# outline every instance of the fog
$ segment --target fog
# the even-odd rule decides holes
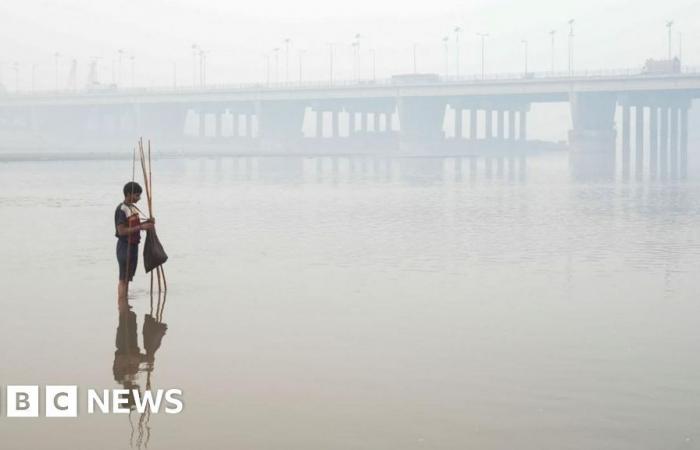
[[[0,29],[1,81],[11,89],[15,88],[15,62],[18,66],[20,89],[30,90],[34,71],[34,89],[54,89],[57,52],[59,88],[67,85],[71,62],[77,60],[79,86],[87,81],[89,61],[97,57],[99,80],[103,83],[131,84],[131,55],[134,59],[134,84],[141,86],[191,85],[193,81],[192,44],[196,44],[206,52],[206,79],[211,84],[265,81],[267,74],[266,55],[272,57],[270,78],[284,81],[287,77],[287,38],[289,42],[289,80],[299,79],[299,51],[302,51],[302,78],[306,80],[328,80],[329,71],[329,43],[335,44],[335,79],[354,79],[356,67],[352,42],[359,33],[361,76],[369,78],[371,51],[376,52],[376,76],[380,78],[413,71],[413,47],[415,43],[417,71],[445,74],[443,37],[449,37],[450,73],[456,75],[456,27],[461,27],[459,53],[461,74],[481,73],[481,48],[478,33],[487,33],[485,66],[488,73],[519,73],[524,70],[523,39],[529,42],[529,71],[542,72],[551,70],[550,30],[555,30],[555,70],[567,71],[569,20],[574,18],[574,58],[576,70],[640,68],[647,58],[664,58],[667,53],[666,20],[673,20],[673,54],[683,53],[683,65],[700,65],[700,5],[693,1],[565,1],[482,1],[464,2],[439,0],[428,3],[409,3],[396,0],[339,2],[310,1],[288,2],[266,0],[253,2],[162,0],[112,2],[83,0],[38,1],[4,0],[0,6],[3,21]],[[274,48],[279,48],[279,63],[275,65]]]

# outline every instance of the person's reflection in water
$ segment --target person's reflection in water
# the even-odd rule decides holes
[[[134,448],[134,436],[135,430],[132,419],[132,413],[136,408],[136,399],[134,395],[134,390],[141,391],[138,381],[139,373],[146,372],[146,386],[142,394],[151,390],[152,382],[152,376],[155,366],[155,353],[160,347],[168,326],[162,320],[165,304],[165,294],[158,295],[158,302],[154,313],[152,300],[150,313],[145,315],[142,333],[143,345],[145,353],[141,352],[138,344],[137,327],[138,327],[136,313],[132,311],[127,299],[119,300],[118,314],[119,318],[116,335],[116,348],[113,366],[114,379],[125,389],[130,390],[126,397],[126,407],[130,409],[129,418],[131,432],[129,441],[130,447]],[[136,448],[147,448],[150,438],[150,408],[146,408],[140,415],[137,428],[138,434],[135,444]]]

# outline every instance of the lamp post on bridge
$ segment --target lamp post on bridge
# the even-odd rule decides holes
[[[298,49],[299,67],[299,83],[301,86],[303,78],[302,77],[302,68],[303,56],[305,52],[305,50],[301,49],[299,51]]]
[[[550,70],[553,75],[555,71],[555,38],[556,30],[552,30],[548,33],[550,34],[551,44],[551,68]]]
[[[286,38],[284,41],[285,45],[285,83],[288,84],[289,82],[289,48],[291,40],[290,38]]]
[[[19,92],[19,63],[14,61],[13,66],[15,73],[15,91],[18,92]]]
[[[459,77],[460,75],[460,41],[459,36],[460,38],[460,32],[462,31],[461,27],[457,26],[454,30],[455,36],[455,43],[456,47],[455,51],[456,55],[455,57],[456,61],[456,76]]]
[[[570,19],[568,22],[569,26],[569,49],[568,62],[569,76],[573,76],[574,64],[573,47],[574,33],[573,29],[574,19]]]
[[[55,90],[58,91],[58,84],[59,84],[58,80],[59,62],[60,55],[59,51],[54,53],[55,73]]]
[[[667,20],[666,26],[668,30],[668,60],[670,61],[672,58],[672,27],[674,23],[674,21],[673,20],[669,20],[668,22]]]
[[[528,73],[528,41],[524,39],[520,41],[523,44],[524,48],[524,76],[527,77]]]
[[[485,77],[485,38],[489,36],[488,33],[477,33],[477,34],[481,39],[481,75],[482,81]]]
[[[413,47],[413,71],[415,75],[417,72],[417,48],[418,44],[414,42]]]
[[[333,83],[333,73],[334,47],[334,43],[328,43],[329,51],[329,84],[332,85]]]
[[[135,57],[132,53],[129,58],[130,59],[131,67],[131,87],[134,88],[135,86]]]
[[[449,38],[450,37],[446,36],[442,38],[442,39],[444,47],[445,61],[445,77],[448,78],[449,74],[449,49],[448,45],[449,43]]]
[[[198,45],[196,44],[192,44],[191,48],[192,52],[192,71],[193,69],[192,76],[193,76],[192,81],[192,86],[195,87],[197,86],[197,55]]]
[[[118,49],[117,54],[118,52],[117,69],[116,84],[119,85],[121,84],[122,76],[122,58],[125,52],[123,49]]]
[[[275,58],[275,76],[274,80],[276,84],[279,83],[279,54],[280,48],[276,46],[273,50]]]

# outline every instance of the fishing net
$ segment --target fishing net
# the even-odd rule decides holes
[[[150,272],[163,264],[167,261],[168,257],[156,233],[155,229],[151,230],[147,230],[143,252],[143,260],[146,273]]]

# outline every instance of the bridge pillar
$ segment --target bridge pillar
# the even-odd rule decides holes
[[[509,126],[508,139],[512,141],[515,140],[516,135],[515,134],[515,110],[511,109],[508,112],[508,124]]]
[[[660,109],[660,122],[661,126],[660,133],[659,168],[660,174],[662,179],[666,179],[668,172],[668,146],[669,138],[668,140],[669,122],[669,108],[663,105]]]
[[[331,137],[336,138],[340,136],[339,127],[339,111],[335,108],[332,112],[331,116],[332,126],[332,133]]]
[[[315,127],[315,137],[318,138],[323,138],[323,119],[324,111],[321,110],[316,108],[315,113],[316,122]]]
[[[245,136],[248,138],[253,138],[253,129],[252,124],[253,114],[251,113],[246,113],[245,115],[244,113],[245,125]]]
[[[422,142],[439,140],[444,137],[442,125],[443,124],[446,101],[438,97],[429,97],[425,98],[417,97],[404,97],[398,99],[398,110],[400,121],[401,141],[420,141]]]
[[[289,101],[281,101],[264,101],[260,102],[257,108],[258,126],[258,134],[261,139],[278,143],[283,142],[289,139],[298,139],[302,137],[302,130],[306,104],[301,102]]]
[[[616,133],[614,125],[614,118],[617,105],[617,94],[611,93],[584,92],[569,94],[572,120],[572,129],[569,134],[570,151],[569,155],[570,169],[574,178],[579,179],[602,179],[609,180],[614,178],[615,172],[616,148]]]
[[[488,109],[485,109],[485,140],[491,140],[493,137],[493,133],[492,122],[493,114],[492,110]]]
[[[233,138],[237,138],[240,136],[240,132],[239,113],[236,111],[231,111],[232,117],[232,133],[231,137]]]
[[[523,141],[527,140],[527,110],[522,108],[519,112],[519,117],[520,121],[519,126],[519,140]]]
[[[637,179],[641,178],[643,173],[644,153],[644,106],[637,104],[635,106],[635,117],[636,121],[635,126],[635,175]]]
[[[348,111],[349,117],[348,121],[349,125],[348,136],[352,138],[355,133],[356,121],[356,115],[355,111],[350,111],[349,113]]]
[[[631,152],[630,139],[630,105],[624,104],[622,106],[622,172],[624,178],[628,178],[630,171],[630,156]]]
[[[678,144],[678,127],[679,123],[678,118],[680,110],[677,106],[672,106],[670,109],[670,162],[669,161],[670,169],[670,175],[672,179],[676,179],[678,176],[678,155],[679,151]]]
[[[454,132],[454,137],[461,140],[463,137],[463,110],[460,106],[455,109]]]
[[[658,175],[658,108],[655,104],[650,107],[649,124],[649,170],[651,179],[656,179]]]
[[[199,129],[198,136],[199,138],[203,138],[206,137],[206,127],[205,129],[206,121],[206,112],[200,109],[198,112],[198,117],[199,121],[198,125]]]
[[[502,109],[498,109],[497,112],[497,136],[499,140],[504,140],[505,136],[504,110]]]
[[[470,139],[474,141],[477,139],[477,109],[474,107],[472,107],[469,112],[470,118],[470,129],[469,131]]]
[[[373,128],[375,133],[379,133],[381,131],[380,128],[380,113],[376,112],[374,112],[373,116],[374,124]]]
[[[216,138],[220,138],[222,134],[222,116],[224,114],[220,111],[216,111],[214,114],[215,124],[214,137]]]
[[[687,167],[688,159],[688,109],[689,109],[686,105],[681,108],[681,118],[680,125],[681,129],[680,152],[680,174],[681,178],[686,179],[688,174],[688,165]]]
[[[609,93],[570,93],[570,100],[573,129],[569,133],[569,141],[580,150],[584,148],[588,151],[595,151],[608,153],[614,157],[615,139],[614,116],[617,98],[615,94]]]

